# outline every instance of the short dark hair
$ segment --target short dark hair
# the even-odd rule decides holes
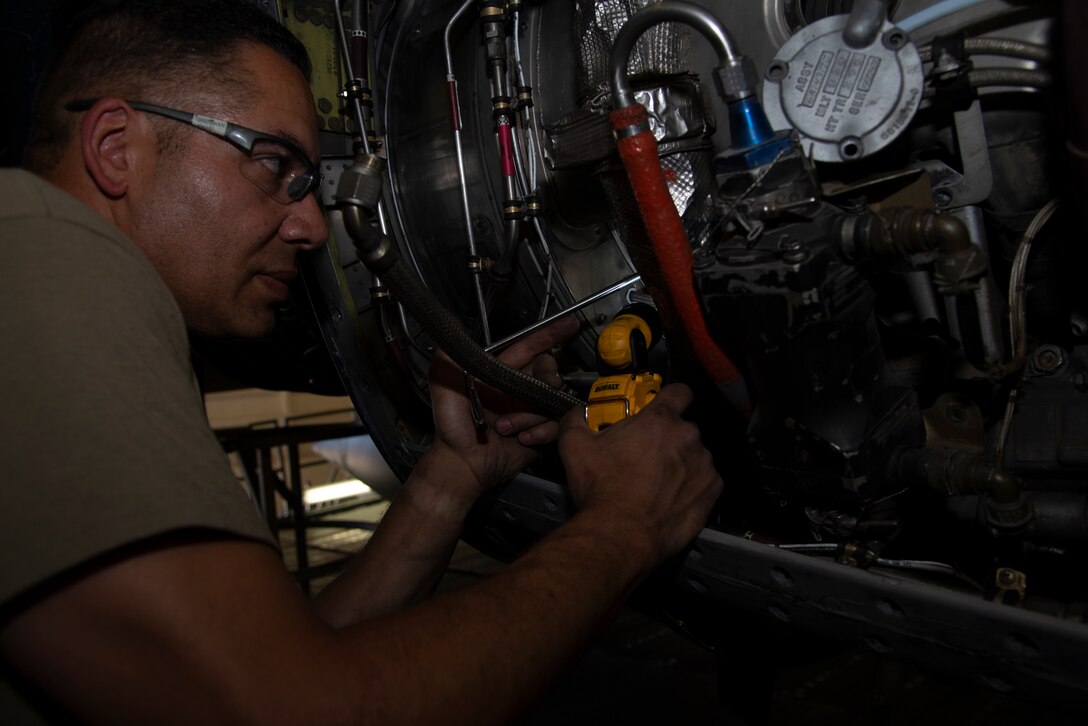
[[[98,3],[82,13],[63,35],[56,53],[40,84],[34,107],[33,137],[25,152],[24,167],[41,174],[53,168],[73,136],[76,118],[62,107],[72,100],[112,95],[130,99],[166,102],[202,89],[233,93],[240,105],[246,102],[246,82],[232,72],[235,55],[240,44],[247,42],[268,46],[299,69],[308,82],[311,77],[311,64],[304,45],[278,22],[246,0],[116,0]]]

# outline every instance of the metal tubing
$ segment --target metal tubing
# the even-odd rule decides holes
[[[1039,63],[1049,63],[1052,59],[1052,51],[1045,46],[1007,38],[1001,38],[979,37],[980,38],[965,38],[964,43],[964,51],[968,54],[993,55],[1009,57],[1033,61]],[[933,50],[932,44],[918,48],[920,58],[924,63],[932,62]]]
[[[980,278],[980,284],[974,295],[978,313],[978,330],[983,347],[987,369],[990,370],[1004,359],[1004,350],[1000,319],[996,302],[999,298],[999,294],[991,276],[987,275]],[[987,245],[985,225],[981,208],[977,206],[968,206],[958,210],[957,215],[967,227],[968,235],[978,254],[985,260]]]
[[[924,270],[912,270],[903,275],[913,307],[920,321],[932,320],[939,321],[941,317],[936,296],[934,292],[932,280],[928,272]]]
[[[338,2],[336,2],[334,15],[336,22],[344,64],[344,69],[349,80],[357,80],[352,67],[351,51],[344,28],[343,20]],[[367,127],[360,99],[355,95],[351,100],[363,152],[369,154],[371,151],[367,137]]]
[[[1008,311],[1011,358],[999,371],[1003,376],[1017,371],[1023,366],[1027,352],[1027,338],[1025,308],[1026,278],[1027,264],[1034,240],[1058,207],[1058,199],[1053,199],[1036,213],[1022,237],[1015,254],[1009,277],[1008,290]],[[1005,429],[1012,414],[1009,410],[1006,414]]]
[[[970,85],[975,88],[995,86],[1023,86],[1035,88],[1047,88],[1052,84],[1053,78],[1049,72],[1036,69],[989,68],[969,71],[968,78]]]
[[[577,311],[606,297],[624,288],[641,281],[641,276],[636,274],[612,285],[552,315],[542,319],[532,325],[485,348],[486,353],[494,353],[565,316]]]
[[[453,24],[475,4],[475,0],[466,0],[451,18],[444,31],[444,47],[447,72],[446,77],[451,96],[450,98],[459,183],[461,192],[462,204],[470,257],[478,257],[477,246],[473,231],[473,222],[469,202],[463,149],[461,137],[461,121],[456,79],[453,70],[451,43],[451,35]],[[490,330],[484,293],[479,275],[473,274],[473,287],[485,344],[490,344]]]
[[[843,32],[843,38],[847,46],[856,50],[868,47],[875,41],[879,34],[888,13],[887,0],[855,0],[854,4]]]
[[[988,276],[980,281],[979,288],[975,291],[974,296],[979,318],[979,331],[988,371],[995,366],[999,366],[1004,356],[1002,337],[1000,327],[1000,315],[997,301],[998,297],[996,287]]]
[[[949,15],[963,11],[989,1],[987,0],[944,0],[902,20],[896,23],[901,29],[908,33],[912,33],[924,26],[937,21]]]
[[[504,191],[504,200],[503,205],[504,217],[513,210],[521,208],[521,196],[518,180],[518,145],[513,129],[513,125],[506,119],[500,119],[497,126],[497,137],[500,154]],[[496,268],[499,277],[508,276],[515,257],[521,228],[519,219],[508,217],[505,224],[505,236],[506,244]]]
[[[664,22],[676,21],[690,26],[701,32],[716,50],[722,65],[740,63],[740,56],[730,35],[710,12],[696,5],[682,2],[663,2],[648,6],[637,12],[624,24],[617,36],[610,55],[613,108],[623,108],[636,103],[627,76],[627,64],[632,49],[639,38],[647,29]]]
[[[335,12],[342,52],[345,59],[345,69],[349,77],[354,79],[354,70],[351,64],[350,53],[338,4]],[[360,100],[356,97],[353,103],[356,117],[356,122],[359,126],[359,136],[361,140],[361,150],[366,154],[371,153],[367,136],[367,128]],[[382,234],[388,234],[389,230],[387,217],[384,204],[379,197],[376,207],[377,221]],[[353,6],[353,13],[352,18],[354,26],[361,26],[357,1]],[[413,257],[413,264],[418,270],[418,265]],[[375,285],[380,284],[376,276],[374,280]]]
[[[352,49],[355,55],[355,62],[354,71],[358,73],[358,79],[369,82],[370,72],[368,57],[369,52],[368,41],[369,9],[369,0],[353,0],[351,14],[351,31]]]
[[[535,152],[531,130],[531,114],[529,108],[524,109],[523,127],[526,134],[527,154],[529,164],[526,188],[522,192],[527,193],[535,191],[537,178]],[[521,61],[520,42],[520,11],[514,11],[513,22],[514,31],[513,42],[515,65],[515,72],[519,87],[527,86]],[[519,151],[515,145],[515,155]]]
[[[527,143],[529,144],[531,150],[523,151],[521,147],[520,138],[520,134],[513,134],[512,143],[513,158],[518,186],[517,191],[521,197],[535,190],[535,179],[531,178],[527,170],[526,160],[523,154],[527,155],[532,152],[531,142],[532,136],[531,132],[526,127],[525,131]]]

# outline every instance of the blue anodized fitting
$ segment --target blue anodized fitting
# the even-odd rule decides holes
[[[791,146],[791,132],[787,130],[775,132],[772,128],[761,104],[755,95],[751,95],[728,103],[728,113],[731,143],[730,148],[717,155],[714,160],[714,169],[718,174],[750,169],[770,163],[784,150]]]

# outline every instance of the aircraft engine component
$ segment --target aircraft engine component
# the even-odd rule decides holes
[[[850,16],[839,15],[829,17],[803,28],[782,47],[766,70],[763,96],[772,125],[778,129],[797,129],[807,154],[818,161],[850,161],[870,155],[885,147],[906,130],[921,102],[924,82],[923,66],[916,47],[905,32],[885,20],[868,44],[851,46],[845,33]]]
[[[630,303],[657,307],[665,331],[646,368],[697,390],[693,415],[728,484],[717,513],[685,559],[652,584],[651,610],[713,648],[739,638],[734,606],[758,622],[790,624],[1013,692],[1083,710],[1088,689],[1088,582],[1081,577],[1088,553],[1088,302],[1084,298],[1084,188],[1071,161],[1083,154],[1084,124],[1052,85],[1064,52],[1053,51],[1056,13],[1084,17],[1076,2],[1022,4],[1008,0],[859,0],[852,15],[829,15],[830,4],[798,0],[731,2],[404,0],[374,5],[369,20],[375,132],[367,150],[386,160],[380,202],[370,179],[346,182],[339,202],[327,195],[335,241],[303,273],[334,360],[378,449],[403,477],[433,435],[424,379],[436,342],[380,277],[367,270],[347,231],[361,224],[344,200],[366,197],[375,240],[399,248],[402,267],[451,312],[480,347],[493,352],[552,317],[573,311],[584,331],[557,354],[569,393],[584,400],[601,373],[594,347],[598,332]],[[478,506],[464,537],[497,557],[513,556],[571,515],[557,459],[549,456]],[[324,170],[333,188],[342,169],[375,170],[348,138],[326,135]],[[724,387],[705,357],[710,350],[736,367],[736,378]],[[617,147],[638,156],[634,181]],[[658,224],[668,229],[668,245],[655,238]]]

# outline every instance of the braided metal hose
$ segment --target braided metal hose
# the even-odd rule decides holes
[[[362,260],[371,272],[381,276],[383,282],[396,296],[398,300],[441,349],[474,377],[492,387],[518,397],[554,418],[559,418],[573,408],[585,406],[584,402],[496,359],[477,344],[467,333],[461,324],[425,287],[401,257],[392,241],[371,224],[361,207],[350,204],[341,204],[345,225]]]
[[[1050,87],[1054,81],[1052,77],[1047,71],[1032,69],[981,69],[969,71],[967,75],[969,85],[973,88],[978,88],[998,86],[1025,87],[1042,89]],[[938,91],[934,86],[926,86],[924,93],[924,97],[928,98],[936,95]]]
[[[964,50],[967,54],[994,55],[1017,58],[1034,61],[1040,63],[1049,63],[1052,58],[1052,52],[1048,47],[1013,39],[984,37],[964,39],[963,46]],[[933,45],[927,45],[919,48],[919,54],[922,62],[932,62]]]

